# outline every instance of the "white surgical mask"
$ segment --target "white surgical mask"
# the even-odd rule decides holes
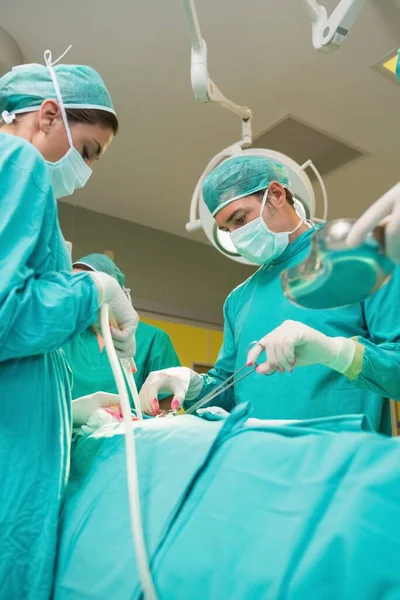
[[[53,66],[52,59],[50,51],[46,51],[45,56],[46,65],[48,68],[54,85],[70,147],[67,153],[61,159],[56,162],[45,161],[51,170],[51,177],[54,194],[57,199],[71,195],[77,189],[84,187],[92,173],[92,169],[87,165],[82,157],[73,145],[72,138],[61,93]]]
[[[281,232],[273,232],[269,229],[262,216],[263,211],[265,207],[268,195],[268,187],[262,201],[260,212],[260,216],[231,233],[230,236],[239,254],[250,262],[259,265],[264,265],[279,257],[289,245],[289,236],[301,227],[305,221],[304,211],[300,216],[299,211],[295,204],[296,212],[299,216],[299,222],[295,228],[291,231]]]

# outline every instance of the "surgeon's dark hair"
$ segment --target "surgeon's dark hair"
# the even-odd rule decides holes
[[[66,109],[68,121],[74,123],[83,123],[93,125],[99,125],[112,131],[115,136],[118,133],[119,125],[118,119],[113,113],[99,109]]]
[[[284,187],[286,198],[287,201],[292,208],[295,209],[294,200],[294,196],[290,190]],[[263,191],[258,192],[255,194],[260,200],[262,202],[265,192],[265,190],[261,190]]]

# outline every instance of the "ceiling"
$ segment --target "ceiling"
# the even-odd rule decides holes
[[[72,197],[74,204],[186,237],[185,229],[192,190],[206,164],[215,153],[240,138],[240,120],[217,106],[196,104],[190,86],[190,48],[180,1],[143,0],[134,2],[125,0],[69,0],[68,4],[45,0],[9,2],[2,14],[2,26],[15,38],[27,62],[42,62],[43,52],[48,46],[56,57],[70,44],[74,44],[67,61],[89,64],[99,70],[112,93],[122,128],[104,159],[95,167],[96,173],[86,188]],[[355,216],[400,178],[400,87],[371,68],[378,60],[400,44],[400,0],[368,0],[349,38],[340,49],[331,54],[316,53],[311,46],[311,23],[297,0],[247,0],[243,2],[228,0],[197,0],[197,10],[209,54],[209,70],[214,80],[229,98],[253,109],[255,136],[289,114],[306,123],[362,151],[366,155],[331,174],[326,179],[330,203],[330,217]],[[331,11],[337,0],[321,2]]]

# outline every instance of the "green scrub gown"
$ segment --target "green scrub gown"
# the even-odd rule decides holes
[[[270,376],[264,376],[253,373],[216,398],[211,404],[231,410],[234,406],[243,402],[250,402],[253,416],[264,419],[305,419],[346,414],[366,413],[374,429],[390,432],[388,402],[383,403],[384,398],[400,399],[400,320],[399,316],[400,282],[400,272],[397,268],[392,279],[387,285],[365,301],[346,308],[322,311],[302,309],[290,303],[283,294],[280,277],[282,271],[302,261],[309,254],[311,238],[315,230],[311,229],[293,242],[277,260],[259,270],[230,294],[224,306],[225,323],[223,344],[214,369],[204,376],[204,385],[201,393],[193,402],[203,397],[245,363],[250,343],[261,338],[288,319],[301,322],[320,331],[329,336],[357,337],[359,342],[365,347],[360,372],[351,382],[347,377],[321,365],[295,368],[293,373],[276,373]]]
[[[56,551],[59,509],[68,474],[71,424],[69,374],[64,354],[59,348],[75,335],[95,321],[98,308],[97,288],[87,274],[72,275],[70,258],[59,227],[56,202],[52,189],[49,169],[40,153],[28,142],[21,138],[0,133],[0,436],[0,597],[4,600],[48,600],[51,592]]]
[[[73,384],[72,393],[73,399],[100,391],[112,393],[117,393],[115,382],[105,348],[100,352],[98,338],[91,327],[74,338],[64,349],[69,364],[73,374]],[[136,341],[137,349],[135,359],[136,365],[138,370],[134,377],[139,391],[148,375],[153,371],[171,367],[180,366],[180,362],[168,335],[159,328],[140,322],[136,334]]]

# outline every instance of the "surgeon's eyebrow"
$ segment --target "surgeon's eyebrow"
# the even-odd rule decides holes
[[[237,209],[227,218],[227,220],[223,222],[225,223],[218,228],[218,229],[223,231],[224,230],[232,223],[239,212],[244,211],[243,207],[241,207]]]

